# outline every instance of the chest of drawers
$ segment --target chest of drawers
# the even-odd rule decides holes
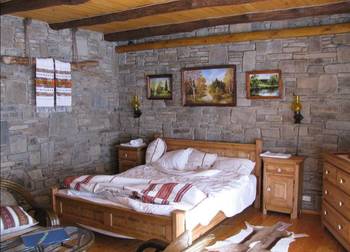
[[[328,153],[324,155],[323,178],[323,189],[322,212],[322,223],[347,250],[350,251],[350,153],[342,154],[336,154]]]

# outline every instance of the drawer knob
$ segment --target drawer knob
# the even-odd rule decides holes
[[[339,206],[342,207],[343,206],[343,202],[341,201],[339,201]]]
[[[325,174],[328,175],[329,173],[328,169],[327,171],[326,169]]]
[[[324,215],[326,216],[327,215],[327,211],[325,209],[324,211]]]
[[[341,178],[340,178],[339,182],[340,184],[344,184],[345,180]]]
[[[342,228],[342,225],[338,224],[337,226],[338,230],[342,230],[343,226]]]
[[[282,171],[281,167],[280,169],[279,167],[277,170],[278,173],[281,173]]]
[[[325,190],[324,193],[326,195],[328,195],[328,190]]]
[[[271,188],[269,187],[267,187],[267,191],[270,192],[271,190]]]

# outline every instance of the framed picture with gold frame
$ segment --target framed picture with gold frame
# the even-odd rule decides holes
[[[281,70],[259,70],[246,72],[246,90],[248,99],[278,99],[282,97],[283,89],[282,81],[281,76]]]
[[[236,106],[236,69],[235,65],[220,65],[218,66],[211,66],[187,68],[183,68],[181,71],[182,75],[182,98],[184,106]]]

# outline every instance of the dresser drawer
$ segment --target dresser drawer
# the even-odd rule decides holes
[[[121,149],[119,151],[119,160],[124,160],[135,161],[135,162],[139,160],[138,157],[138,153],[136,151]]]
[[[335,184],[337,179],[336,178],[336,174],[337,168],[334,166],[326,162],[324,164],[323,174],[323,178]]]
[[[335,209],[325,202],[323,202],[322,209],[322,219],[326,222],[333,228],[335,232],[345,239],[345,240],[350,241],[350,232],[349,234],[350,225],[349,221],[341,215]]]
[[[266,172],[269,173],[275,174],[288,175],[294,176],[295,170],[294,166],[290,165],[283,165],[271,164],[267,164],[266,167]]]
[[[324,181],[323,190],[323,199],[327,201],[330,205],[337,209],[343,216],[350,220],[350,196],[349,196],[327,181]]]
[[[337,185],[338,185],[340,189],[348,193],[350,192],[350,174],[347,173],[339,169],[337,169],[337,176],[336,174],[337,181]]]

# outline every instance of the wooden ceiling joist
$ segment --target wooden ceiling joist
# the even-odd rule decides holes
[[[105,34],[104,38],[108,41],[117,41],[130,40],[153,36],[166,35],[183,32],[190,32],[194,30],[202,28],[228,24],[232,24],[267,21],[281,20],[312,16],[345,13],[350,13],[350,1],[319,6],[298,8],[257,13],[251,13],[240,15],[201,20],[183,23],[149,27],[133,30]]]
[[[262,1],[265,0],[179,0],[160,4],[156,4],[129,10],[118,12],[92,17],[58,23],[53,23],[49,24],[51,28],[56,30],[69,28],[73,28],[85,26],[90,26],[100,24],[104,24],[113,22],[118,21],[125,21],[154,15],[194,9],[209,7],[215,7],[231,5],[237,5]]]
[[[216,44],[221,43],[219,44],[249,41],[266,40],[279,39],[295,37],[303,37],[321,35],[325,35],[345,33],[350,33],[350,23],[343,23],[339,24],[317,26],[297,28],[281,29],[240,33],[229,34],[225,35],[220,35],[201,37],[187,38],[168,40],[151,42],[132,45],[128,45],[116,47],[116,52],[119,53],[148,50],[167,48],[172,48],[188,46],[207,45]]]
[[[0,4],[0,13],[1,15],[13,13],[38,9],[63,5],[76,5],[85,3],[89,1],[90,0],[34,0],[36,1],[30,0],[12,0]]]

